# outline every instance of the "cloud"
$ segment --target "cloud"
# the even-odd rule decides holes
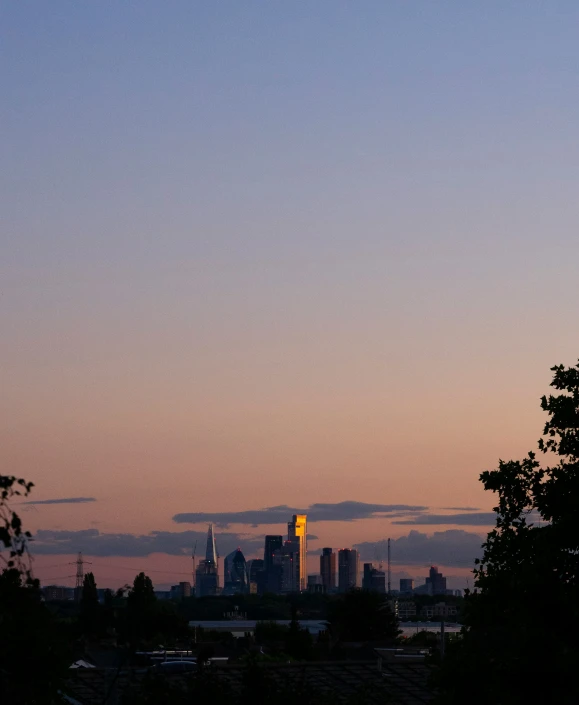
[[[207,532],[190,530],[181,532],[153,531],[147,534],[113,533],[102,533],[96,527],[76,531],[64,530],[37,530],[30,547],[33,555],[73,555],[80,551],[86,556],[97,556],[145,557],[157,552],[178,556],[189,556],[197,541],[197,558],[203,558]],[[412,529],[408,535],[391,541],[392,560],[394,564],[426,566],[433,563],[449,566],[471,567],[475,557],[480,556],[483,537],[463,530],[455,529],[435,533],[431,536]],[[216,535],[218,551],[223,557],[240,546],[247,557],[263,551],[264,539],[263,535],[223,532]],[[387,540],[375,542],[364,542],[354,545],[360,552],[362,560],[376,561],[387,557]],[[311,550],[310,555],[317,555],[320,550]]]
[[[317,535],[308,533],[307,535],[307,539],[313,541],[319,540],[319,538]]]
[[[96,528],[75,531],[53,530],[41,530],[37,531],[30,546],[32,554],[73,554],[80,551],[87,555],[96,556],[132,556],[136,557],[147,556],[153,553],[165,553],[171,555],[190,555],[196,541],[198,546],[198,557],[204,557],[206,532],[194,531],[173,532],[161,531],[153,531],[148,534],[112,533],[102,533]],[[216,536],[218,550],[223,556],[239,547],[249,554],[263,548],[264,542],[263,536],[256,536],[234,533],[221,533]]]
[[[468,507],[444,507],[443,509],[448,511],[467,512],[471,512],[480,511],[480,508],[470,507],[466,506]]]
[[[452,514],[449,515],[435,514],[422,514],[409,518],[396,520],[391,523],[401,525],[457,525],[480,526],[493,526],[496,521],[496,514],[493,512],[478,512],[474,513]]]
[[[24,502],[21,504],[32,505],[40,505],[63,504],[76,504],[93,502],[98,501],[92,497],[69,497],[67,498],[61,498],[41,500],[32,500]]]
[[[469,567],[474,565],[474,559],[482,555],[482,544],[485,538],[477,534],[457,529],[436,532],[430,536],[415,530],[411,530],[408,535],[391,540],[391,559],[393,564],[406,565],[420,564],[424,566],[432,564],[460,567]],[[362,542],[353,546],[359,550],[361,559],[369,561],[385,560],[387,556],[387,539],[374,542]]]
[[[308,522],[327,521],[353,521],[358,519],[403,516],[413,513],[425,511],[429,507],[409,505],[398,505],[372,504],[353,501],[346,501],[337,503],[315,503],[306,508],[296,508],[283,505],[254,510],[248,510],[236,512],[219,512],[209,513],[199,512],[175,514],[172,520],[177,523],[189,523],[194,524],[211,522],[221,527],[227,527],[232,524],[249,525],[255,527],[261,525],[286,524],[293,514],[307,514]]]

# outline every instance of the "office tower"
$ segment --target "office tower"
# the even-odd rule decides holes
[[[363,574],[362,587],[364,590],[382,593],[386,593],[386,577],[385,572],[377,569],[373,567],[372,563],[365,563],[363,569]]]
[[[357,587],[358,583],[358,552],[354,549],[341,549],[338,553],[338,588],[339,592],[346,592]]]
[[[213,525],[209,524],[208,530],[206,552],[205,560],[200,561],[196,571],[196,596],[218,595],[219,591],[219,583],[217,555]]]
[[[264,563],[263,593],[268,593],[279,594],[281,591],[281,562],[280,555],[283,545],[283,537],[280,535],[265,535]]]
[[[247,574],[246,561],[243,554],[239,548],[227,555],[224,561],[224,589],[223,593],[227,595],[242,594],[247,592]]]
[[[438,570],[437,566],[431,566],[429,573],[429,577],[426,578],[425,584],[430,595],[439,595],[446,594],[446,579]]]
[[[259,578],[259,573],[264,570],[264,559],[252,559],[247,562],[247,569],[250,583],[253,582],[257,583]]]
[[[302,542],[296,539],[285,541],[279,554],[281,566],[281,592],[286,593],[301,592],[301,558]]]
[[[400,594],[412,594],[414,587],[413,583],[414,583],[413,579],[400,579]]]
[[[266,535],[265,538],[264,561],[264,568],[267,572],[274,562],[274,552],[277,550],[282,548],[283,542],[283,537],[280,535]]]
[[[265,591],[265,580],[264,559],[253,559],[248,561],[247,561],[248,591],[252,594],[263,594]]]
[[[325,592],[330,593],[334,591],[336,586],[336,555],[331,548],[323,548],[320,558],[320,572]]]
[[[322,594],[326,592],[323,584],[321,575],[316,574],[312,575],[307,575],[307,587],[308,593]]]
[[[191,583],[183,581],[176,585],[171,586],[170,593],[170,599],[181,600],[191,595]]]
[[[292,521],[288,522],[288,541],[292,542],[296,541],[299,542],[299,566],[297,566],[298,576],[298,591],[305,591],[307,586],[307,515],[293,515]]]

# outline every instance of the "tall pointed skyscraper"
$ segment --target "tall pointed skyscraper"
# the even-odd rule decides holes
[[[213,530],[213,524],[210,523],[208,527],[207,543],[206,552],[206,556],[205,560],[209,563],[214,563],[217,567],[217,554],[216,549],[215,538]]]
[[[196,596],[216,595],[219,594],[219,581],[217,555],[213,525],[209,523],[207,538],[206,559],[200,562],[196,572]]]

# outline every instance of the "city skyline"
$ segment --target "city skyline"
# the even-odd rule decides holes
[[[576,362],[579,334],[572,325],[579,293],[576,226],[577,100],[573,71],[578,3],[500,5],[369,0],[363,5],[325,0],[314,3],[193,2],[83,3],[33,1],[5,4],[0,25],[1,120],[2,304],[0,439],[5,471],[36,484],[28,501],[15,506],[34,538],[35,573],[43,580],[61,574],[48,566],[74,561],[77,552],[109,566],[105,579],[119,584],[135,566],[173,582],[189,570],[192,545],[204,546],[207,522],[222,534],[224,556],[240,545],[246,560],[259,555],[264,535],[282,535],[291,515],[308,515],[309,572],[318,572],[316,551],[327,546],[357,548],[362,562],[375,562],[389,536],[399,569],[414,578],[433,563],[463,587],[484,536],[494,525],[495,498],[484,491],[478,477],[505,457],[522,458],[535,444],[545,423],[538,399],[549,390],[551,365]],[[542,334],[528,338],[540,321]]]
[[[364,587],[364,577],[368,567],[380,573],[385,563],[382,552],[374,545],[374,555],[377,565],[365,562],[361,567],[360,552],[355,548],[340,547],[335,549],[328,547],[313,551],[306,563],[307,568],[303,572],[303,554],[307,554],[307,541],[301,542],[300,534],[306,536],[307,515],[294,515],[288,523],[288,540],[281,535],[263,535],[261,549],[256,550],[257,556],[246,559],[239,545],[223,557],[218,549],[217,538],[212,522],[208,524],[205,539],[205,558],[196,561],[197,540],[189,558],[192,562],[189,583],[199,597],[248,591],[253,581],[255,590],[261,594],[271,592],[280,594],[306,591],[311,577],[317,577],[326,592],[345,592],[353,588]],[[401,569],[395,560],[393,564],[392,576],[395,581],[408,582],[409,573]],[[468,578],[447,575],[454,588],[468,586]],[[44,585],[67,585],[66,581],[57,583],[64,576],[44,578],[37,574]],[[430,564],[430,577],[426,577],[422,590],[428,591],[428,583],[437,584],[432,578],[439,568]],[[170,588],[175,591],[174,580],[167,583],[161,581],[159,589]],[[181,570],[172,574],[183,585],[182,577],[188,573]],[[111,569],[114,565],[98,562],[97,567]],[[418,565],[413,565],[414,577],[419,579]],[[117,586],[108,579],[102,584],[107,587]],[[67,562],[51,566],[59,571]],[[172,571],[160,571],[153,569],[154,574],[165,572],[168,577]],[[139,570],[147,571],[147,566],[141,563]],[[83,560],[92,565],[92,561],[85,555]],[[77,562],[82,559],[82,552],[78,552]],[[65,576],[70,581],[74,576]]]
[[[207,525],[205,558],[196,562],[196,543],[193,547],[191,581],[180,580],[168,590],[160,591],[177,600],[194,594],[198,597],[244,594],[278,594],[303,593],[312,590],[328,594],[343,593],[359,589],[391,594],[389,560],[385,573],[381,557],[377,566],[367,561],[361,567],[359,552],[355,549],[343,547],[335,551],[329,547],[324,547],[319,554],[319,572],[312,573],[306,568],[307,546],[307,515],[293,515],[287,526],[288,532],[286,541],[281,535],[264,535],[262,558],[246,560],[240,546],[221,558],[217,545],[216,537],[212,522]],[[399,577],[400,589],[392,588],[394,594],[407,594],[409,584],[411,593],[435,595],[454,594],[454,589],[447,590],[447,577],[438,571],[438,566],[431,565],[423,584],[419,585],[413,590],[413,578]],[[76,561],[76,583],[82,582],[83,568],[85,562],[92,566],[92,561],[87,561],[79,551]],[[40,581],[50,590],[57,591],[64,585],[49,581]]]

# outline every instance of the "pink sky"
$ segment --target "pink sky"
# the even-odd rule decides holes
[[[94,497],[90,503],[22,506],[26,528],[36,531],[84,531],[141,536],[207,528],[173,522],[178,513],[217,513],[348,501],[426,506],[435,515],[445,507],[476,507],[486,513],[494,506],[477,481],[480,472],[534,448],[544,422],[539,406],[554,364],[574,364],[579,354],[579,287],[577,95],[573,64],[577,7],[558,13],[542,7],[491,12],[481,7],[369,1],[363,14],[357,6],[321,0],[315,3],[172,3],[171,11],[155,3],[69,3],[59,12],[52,3],[12,3],[2,10],[1,188],[0,435],[3,471],[35,482],[33,500]],[[312,549],[460,529],[483,534],[490,527],[447,524],[400,525],[387,518],[311,523]],[[145,558],[107,556],[97,572],[98,585],[117,584],[131,577],[124,564],[153,571],[167,584],[188,571],[188,558],[155,554]],[[66,560],[59,553],[37,557],[37,574],[47,581],[64,574],[46,567]],[[233,525],[227,531],[246,534],[285,533],[284,526]],[[405,569],[423,576],[435,555]],[[451,564],[446,572],[464,575],[466,568]],[[82,540],[75,534],[68,561]]]

